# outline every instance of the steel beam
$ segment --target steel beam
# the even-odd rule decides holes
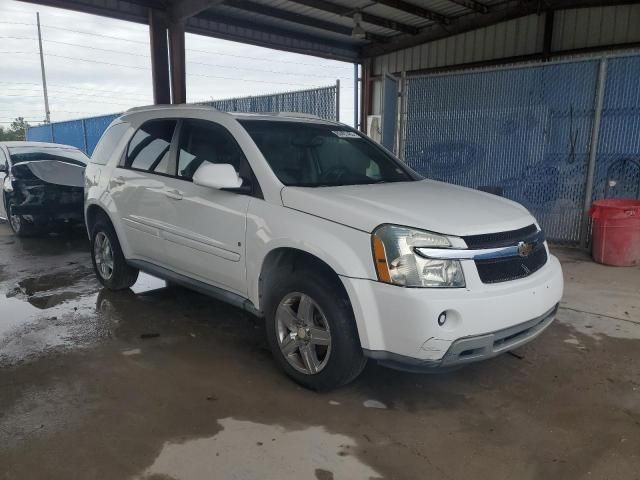
[[[588,229],[589,221],[589,213],[592,203],[594,181],[601,121],[603,108],[607,73],[607,57],[604,57],[600,62],[596,94],[594,108],[594,118],[591,133],[587,174],[587,179],[585,187],[585,192],[583,214],[580,231],[580,247],[586,249],[589,235]]]
[[[169,104],[171,99],[170,94],[169,69],[168,56],[167,31],[167,25],[165,16],[160,12],[153,9],[149,9],[149,20],[150,47],[152,74],[152,81],[154,104]]]
[[[176,104],[186,103],[186,73],[185,50],[185,28],[183,22],[171,22],[168,29],[169,47],[170,70],[171,78],[171,103]]]
[[[170,19],[175,22],[183,21],[224,2],[224,0],[181,0],[169,5],[168,11]]]
[[[250,44],[259,46],[343,61],[352,62],[359,58],[360,44],[323,38],[319,36],[298,32],[294,33],[281,27],[273,27],[255,22],[251,20],[245,20],[224,15],[213,12],[205,12],[186,21],[186,32]]]
[[[353,28],[317,19],[293,12],[256,3],[246,0],[226,0],[224,5],[244,11],[279,19],[306,26],[343,35],[350,37]],[[386,39],[372,34],[367,34],[367,38],[373,41],[382,42]]]
[[[450,2],[464,7],[475,12],[484,14],[489,12],[489,6],[486,5],[478,1],[474,0],[447,0]]]
[[[439,13],[403,0],[374,0],[376,3],[387,6],[406,13],[433,21],[437,23],[446,25],[451,23],[451,19]]]
[[[322,11],[342,16],[352,17],[358,10],[351,7],[340,5],[324,0],[289,0],[295,3],[313,8]],[[362,18],[363,22],[408,34],[414,35],[420,32],[418,28],[410,25],[374,15],[361,11]]]
[[[549,10],[545,12],[544,34],[543,37],[543,56],[548,57],[552,52],[553,33],[554,21],[554,10]]]
[[[364,58],[380,55],[412,47],[473,30],[493,25],[502,22],[540,12],[540,4],[534,0],[523,0],[521,1],[513,1],[493,7],[489,13],[480,15],[476,14],[467,15],[453,21],[448,26],[436,25],[424,28],[418,35],[411,36],[405,35],[398,36],[385,44],[375,44],[364,47],[362,54]],[[638,0],[547,0],[544,8],[552,10],[597,7],[602,6],[628,4],[636,2]]]

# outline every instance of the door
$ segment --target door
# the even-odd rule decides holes
[[[1,147],[0,150],[0,219],[7,220],[8,217],[5,203],[4,186],[5,181],[8,177],[9,168],[8,161]]]
[[[177,153],[177,176],[167,182],[177,196],[169,199],[176,214],[165,232],[167,258],[175,271],[244,296],[247,295],[245,265],[245,239],[246,215],[251,197],[243,194],[195,185],[191,180],[198,167],[205,162],[231,164],[243,178],[252,178],[250,168],[242,151],[231,134],[219,124],[201,120],[183,120],[180,132]]]
[[[121,163],[114,171],[110,180],[109,190],[119,213],[125,236],[134,258],[150,261],[161,266],[166,266],[166,258],[163,237],[163,228],[176,215],[175,206],[167,197],[172,194],[165,182],[175,170],[175,163],[172,159],[171,141],[174,134],[177,121],[163,119],[146,122],[138,129],[129,143],[126,154]]]
[[[398,104],[398,79],[389,74],[385,74],[383,82],[382,117],[382,145],[390,151],[396,153],[396,139]]]

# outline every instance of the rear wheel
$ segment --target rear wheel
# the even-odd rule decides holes
[[[290,377],[303,386],[316,390],[330,390],[351,382],[360,374],[366,363],[359,340],[351,306],[343,290],[339,288],[333,280],[316,272],[300,270],[288,276],[277,283],[269,297],[266,307],[266,330],[273,355],[276,361]]]
[[[127,264],[121,249],[117,236],[113,227],[107,220],[101,218],[97,220],[92,229],[91,238],[91,251],[92,261],[96,275],[101,283],[106,287],[112,290],[120,290],[129,288],[136,282],[139,271]]]

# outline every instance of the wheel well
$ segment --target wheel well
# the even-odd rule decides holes
[[[291,248],[278,248],[271,251],[265,258],[262,267],[259,279],[259,296],[261,307],[262,308],[271,283],[278,281],[278,277],[302,269],[306,269],[323,276],[334,283],[343,292],[345,300],[349,301],[348,295],[344,286],[337,273],[325,262],[314,255],[299,249]]]
[[[86,217],[87,228],[90,236],[94,225],[99,218],[104,218],[111,223],[110,219],[107,213],[100,207],[96,205],[90,205],[87,210]]]

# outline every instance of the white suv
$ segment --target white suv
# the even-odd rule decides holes
[[[266,333],[276,361],[295,381],[313,389],[329,389],[349,382],[360,373],[369,357],[391,367],[416,371],[452,367],[494,356],[530,341],[553,321],[563,290],[562,272],[534,218],[520,204],[485,193],[421,178],[382,147],[348,126],[301,114],[228,114],[203,106],[158,106],[133,109],[114,121],[105,132],[86,170],[85,211],[96,275],[108,289],[124,289],[132,286],[141,270],[223,300],[266,318]]]

